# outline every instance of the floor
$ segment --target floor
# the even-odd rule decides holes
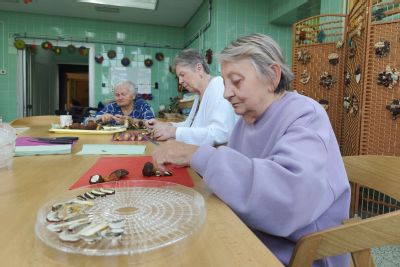
[[[376,267],[400,267],[400,246],[387,246],[383,247],[375,248],[372,251],[373,256],[375,260]]]

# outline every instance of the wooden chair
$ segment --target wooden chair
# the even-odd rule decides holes
[[[345,253],[351,253],[354,267],[370,267],[375,266],[373,259],[370,252],[370,248],[379,246],[400,244],[400,209],[386,214],[379,215],[365,219],[351,219],[340,226],[322,231],[303,237],[296,246],[289,265],[291,267],[305,267],[312,266],[313,261],[329,256],[339,255]],[[350,182],[365,186],[400,200],[400,157],[372,156],[366,155],[364,156],[352,156],[344,157],[344,161],[346,169]]]
[[[51,126],[52,123],[59,123],[59,116],[51,115],[46,115],[44,116],[37,116],[25,117],[13,120],[10,124],[13,126]]]

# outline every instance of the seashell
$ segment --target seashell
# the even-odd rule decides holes
[[[120,229],[118,228],[123,228],[125,224],[125,219],[119,219],[121,220],[116,220],[109,222],[109,227],[112,229],[116,229],[114,228]]]
[[[67,231],[64,231],[62,232],[58,235],[59,237],[62,241],[71,242],[76,242],[80,240],[80,238],[78,234],[71,233]]]
[[[164,171],[163,175],[164,173],[164,176],[172,176],[172,173],[168,171]]]
[[[92,190],[91,192],[94,196],[99,197],[107,196],[106,195],[106,193],[96,190]]]
[[[115,194],[115,190],[110,189],[100,188],[99,190],[102,192],[108,194],[106,195],[110,195]]]
[[[84,193],[84,196],[89,199],[95,199],[95,196],[89,192],[85,192],[87,193]]]
[[[92,224],[85,228],[81,231],[80,230],[79,235],[82,237],[86,237],[90,238],[90,237],[95,235],[97,233],[107,228],[108,228],[108,224],[104,222],[96,224]]]
[[[56,211],[51,211],[47,214],[46,219],[47,221],[52,222],[60,222],[61,220],[58,216],[58,212]]]
[[[336,53],[332,53],[328,55],[328,59],[329,63],[333,65],[337,65],[339,61],[339,55]]]
[[[98,174],[95,174],[91,176],[89,182],[90,184],[94,184],[103,182],[103,180],[102,176]]]

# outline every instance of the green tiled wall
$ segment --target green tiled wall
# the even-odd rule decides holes
[[[3,60],[8,75],[0,75],[0,114],[7,121],[14,119],[16,115],[16,75],[17,59],[16,50],[13,46],[12,34],[16,33],[45,36],[73,36],[77,38],[85,38],[91,34],[95,40],[104,40],[104,42],[96,43],[95,48],[96,55],[100,53],[106,58],[106,52],[111,49],[119,51],[117,58],[127,54],[133,61],[142,62],[146,57],[153,58],[156,52],[163,52],[166,58],[161,63],[155,60],[152,69],[152,82],[159,82],[160,90],[153,89],[154,100],[149,102],[157,112],[159,104],[168,104],[169,97],[177,95],[175,76],[169,73],[168,68],[175,54],[197,34],[201,28],[206,26],[208,19],[208,0],[205,1],[197,13],[184,28],[167,27],[72,18],[15,13],[0,10],[0,55],[0,68]],[[290,26],[280,26],[269,23],[276,14],[285,14],[308,0],[290,0],[286,1],[276,0],[271,1],[259,0],[212,0],[212,18],[211,25],[201,36],[190,43],[189,47],[196,48],[204,53],[207,49],[211,48],[214,54],[214,58],[211,69],[214,74],[218,74],[218,66],[215,56],[230,42],[242,35],[257,32],[265,33],[271,36],[281,45],[287,62],[291,65],[292,30]],[[111,96],[102,94],[101,83],[109,79],[109,67],[110,63],[105,60],[102,65],[96,64],[95,69],[95,103]],[[321,0],[321,13],[342,13],[345,5],[345,0],[339,1]],[[126,37],[126,42],[134,42],[135,46],[114,45],[107,43],[116,41],[117,33],[123,33]],[[150,48],[149,45],[155,45],[163,48]]]
[[[275,25],[270,22],[275,18],[290,11],[307,2],[307,0],[291,0],[287,1],[277,0],[270,1],[260,0],[212,0],[212,16],[211,27],[206,31],[204,35],[191,44],[190,47],[198,49],[204,53],[207,49],[211,48],[215,55],[220,51],[228,44],[242,35],[258,32],[269,35],[279,43],[283,51],[287,63],[291,66],[292,38],[292,30],[291,26],[281,26]],[[206,0],[203,4],[196,16],[192,18],[186,29],[185,36],[187,42],[206,21],[208,17],[208,1]],[[321,13],[342,13],[347,0],[339,1],[321,0]],[[216,75],[218,72],[218,67],[215,59],[211,65],[212,70]]]
[[[184,29],[182,28],[111,22],[62,17],[17,13],[5,11],[0,11],[0,69],[4,60],[4,67],[7,71],[7,75],[0,75],[0,114],[4,121],[9,121],[17,117],[17,98],[16,94],[17,78],[16,74],[17,64],[17,52],[13,44],[15,33],[37,36],[52,37],[61,36],[67,41],[72,37],[76,39],[84,39],[90,34],[92,39],[87,40],[95,40],[95,54],[103,53],[105,58],[108,50],[113,49],[119,52],[117,58],[118,64],[123,55],[129,56],[132,62],[138,60],[141,65],[145,58],[152,58],[154,62],[152,69],[152,83],[159,82],[159,89],[153,89],[154,99],[150,103],[157,112],[160,104],[168,105],[169,97],[177,95],[177,85],[175,76],[169,73],[169,66],[173,58],[183,45],[184,35]],[[112,97],[111,95],[103,95],[101,88],[102,81],[109,79],[109,65],[106,59],[102,65],[96,63],[95,70],[95,102]],[[136,45],[122,45],[108,44],[117,41],[117,33],[126,34],[125,42]],[[161,51],[165,56],[164,61],[160,62],[154,59],[154,54]],[[163,48],[152,48],[148,46],[155,46]],[[41,41],[37,41],[39,46]]]

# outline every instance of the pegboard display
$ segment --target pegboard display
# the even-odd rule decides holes
[[[345,59],[346,45],[344,40],[346,20],[346,16],[342,15],[331,14],[316,16],[300,21],[293,25],[293,70],[295,77],[294,84],[294,89],[300,93],[309,96],[321,104],[326,109],[338,142],[340,143],[341,136],[343,109],[342,107]]]
[[[367,1],[357,1],[349,13],[348,18],[348,32],[346,38],[347,48],[346,55],[344,93],[343,104],[343,121],[341,145],[341,150],[343,155],[358,155],[360,148],[360,138],[361,114],[363,110],[364,84],[364,78],[367,74],[364,70],[366,49],[368,20],[367,15]]]
[[[373,11],[369,13],[369,21],[366,57],[366,62],[365,66],[367,75],[364,80],[364,94],[363,103],[364,107],[362,116],[360,132],[360,154],[400,156],[400,118],[396,115],[400,113],[400,106],[398,100],[400,100],[400,87],[399,82],[400,60],[400,2],[397,1],[374,4],[371,0],[368,9]]]

